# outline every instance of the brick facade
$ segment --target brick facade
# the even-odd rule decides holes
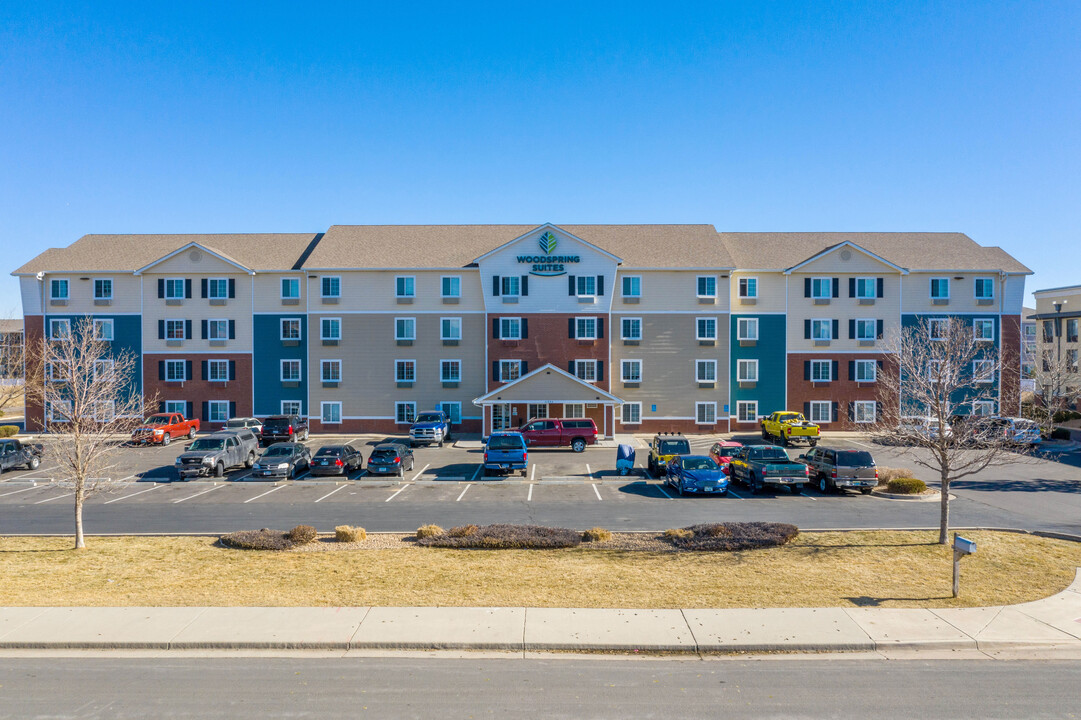
[[[855,401],[874,401],[878,399],[878,384],[871,382],[856,382],[850,378],[850,362],[857,360],[872,360],[885,364],[890,356],[881,353],[867,354],[817,352],[805,354],[789,354],[787,372],[788,396],[787,410],[808,413],[807,403],[815,401],[828,401],[836,404],[836,419],[819,424],[826,430],[845,430],[858,429],[859,425],[849,421],[849,404]],[[805,363],[812,360],[829,360],[836,370],[835,378],[828,382],[816,382],[806,379],[807,373]]]
[[[203,403],[211,401],[228,401],[235,404],[233,416],[243,417],[252,415],[252,368],[251,355],[222,353],[211,355],[156,354],[148,354],[143,357],[143,375],[145,392],[150,411],[154,405],[170,401],[183,401],[192,404],[193,415],[203,421],[203,429],[213,429],[220,427],[221,423],[208,423],[203,416]],[[202,362],[211,359],[233,362],[233,378],[227,382],[203,380]],[[185,382],[170,382],[160,378],[160,361],[182,359],[190,364],[191,373]]]
[[[600,389],[608,391],[610,387],[611,370],[608,366],[611,323],[609,315],[596,313],[583,313],[579,315],[551,314],[532,314],[518,315],[511,312],[488,315],[488,361],[493,364],[501,360],[524,360],[527,364],[527,373],[549,363],[557,367],[571,372],[570,363],[574,360],[597,360],[603,363],[603,378],[593,383]],[[569,335],[569,321],[575,317],[597,317],[603,325],[603,336],[591,341],[572,339]],[[519,340],[503,340],[496,338],[493,326],[502,317],[520,317],[527,327],[527,336]],[[502,384],[489,369],[488,390],[493,390]]]

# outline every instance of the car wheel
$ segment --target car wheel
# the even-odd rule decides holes
[[[784,447],[789,447],[790,443],[790,438],[788,434],[782,434],[781,439],[781,445]]]
[[[190,427],[187,436],[189,440],[194,439],[196,435],[196,431],[194,427]]]
[[[223,463],[219,462],[215,467],[215,477],[219,478],[224,476],[225,472],[225,468]]]
[[[574,439],[571,446],[574,452],[579,453],[583,452],[586,446],[586,442],[582,439]]]
[[[821,494],[827,494],[830,489],[829,485],[825,477],[820,477],[818,483],[818,489]]]
[[[171,435],[167,432],[163,435],[162,444],[163,446],[167,446],[170,444],[171,440]]]
[[[404,477],[404,466],[400,465],[398,466],[397,475],[400,477]]]
[[[790,486],[793,495],[797,495],[801,493],[804,487],[804,484],[795,484]]]
[[[254,452],[249,452],[249,453],[245,461],[245,467],[249,469],[253,467],[255,460],[255,456]]]
[[[291,433],[288,438],[289,443],[290,442],[295,442],[296,440],[296,435],[295,433]]]
[[[861,494],[866,495],[867,495],[871,494],[872,490],[872,488],[861,488],[860,490]]]
[[[766,428],[762,428],[761,433],[761,437],[764,441],[769,439],[769,435],[765,429]]]
[[[757,495],[762,493],[764,490],[764,486],[756,477],[752,475],[749,481],[751,488],[752,493]]]
[[[685,495],[684,487],[681,481],[676,485],[676,489],[679,496],[682,497]]]
[[[27,468],[30,470],[35,470],[39,467],[40,463],[40,459],[37,457],[32,457],[27,464]]]
[[[810,440],[809,443],[810,447],[812,447],[812,448],[816,446],[818,442],[817,440]]]

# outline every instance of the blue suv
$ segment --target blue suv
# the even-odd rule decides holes
[[[523,477],[527,476],[528,460],[528,451],[525,439],[520,432],[494,432],[489,436],[484,449],[484,470],[509,474],[515,470],[520,470]]]

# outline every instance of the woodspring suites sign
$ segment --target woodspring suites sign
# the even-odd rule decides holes
[[[540,249],[546,254],[542,255],[517,255],[518,263],[532,265],[528,274],[540,276],[559,276],[567,273],[566,264],[575,264],[580,262],[580,255],[552,255],[557,246],[557,238],[550,232],[545,232],[539,240]]]

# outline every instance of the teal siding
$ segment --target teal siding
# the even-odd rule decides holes
[[[132,379],[135,392],[141,394],[143,390],[143,375],[141,350],[142,346],[141,333],[141,317],[137,315],[111,315],[103,313],[89,316],[96,320],[111,320],[113,324],[113,341],[109,343],[112,354],[119,354],[126,351],[135,358],[135,365]],[[67,319],[73,330],[78,322],[82,321],[87,315],[51,314],[45,316],[45,333],[48,334],[50,319]]]
[[[905,330],[916,327],[922,320],[930,318],[955,318],[965,321],[968,326],[972,327],[975,319],[992,319],[994,323],[994,343],[987,343],[988,349],[993,351],[987,354],[1001,354],[1001,317],[997,314],[989,313],[985,315],[977,314],[927,313],[923,314],[902,314],[902,326]],[[956,403],[956,414],[961,415],[971,414],[971,407],[967,404],[974,394],[973,392],[961,392],[956,394],[951,398],[951,402]],[[1001,359],[998,373],[992,387],[996,396],[1000,396],[1001,370]],[[999,411],[996,401],[996,412]]]
[[[757,401],[759,415],[785,409],[787,360],[786,349],[786,317],[782,315],[733,314],[731,318],[730,341],[730,388],[731,400],[730,413],[733,418],[737,417],[737,402],[742,401]],[[739,359],[758,359],[759,380],[755,388],[740,388],[738,380],[738,363]],[[758,318],[759,338],[755,346],[741,347],[738,337],[738,322],[739,318]]]
[[[280,413],[282,400],[300,400],[302,414],[307,414],[307,354],[308,322],[304,312],[267,315],[253,315],[253,383],[254,415],[261,417]],[[281,360],[298,358],[301,362],[301,380],[296,387],[284,387],[281,381]],[[301,322],[301,338],[298,345],[285,345],[281,339],[280,323],[283,318],[299,318]]]

